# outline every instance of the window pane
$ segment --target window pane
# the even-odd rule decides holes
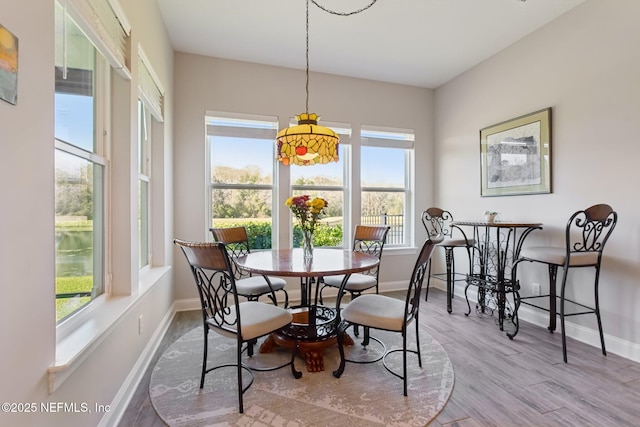
[[[412,161],[413,145],[415,138],[413,131],[409,130],[363,127],[361,131],[362,140],[361,157],[361,184],[362,188],[361,209],[361,223],[366,224],[388,225],[391,229],[387,235],[387,245],[406,246],[412,244],[413,239],[411,235],[413,229],[407,219],[408,214],[413,210],[410,196],[413,190],[412,173],[411,169]]]
[[[138,100],[138,126],[139,130],[138,139],[138,178],[139,182],[138,187],[138,235],[139,267],[141,268],[149,264],[150,238],[150,205],[150,197],[149,193],[150,183],[150,165],[152,118],[150,113],[141,100]]]
[[[94,87],[95,53],[94,47],[78,28],[72,20],[66,17],[67,23],[66,44],[67,48],[66,57],[66,69],[55,67],[56,92],[55,97],[55,138],[90,152],[95,152],[95,134],[94,130],[95,104]],[[57,43],[55,48],[62,49],[62,43]],[[63,34],[57,34],[58,38]]]
[[[364,146],[361,149],[361,185],[364,187],[401,188],[405,187],[405,149]]]
[[[246,227],[251,249],[264,249],[271,248],[272,234],[272,190],[244,189],[219,189],[215,188],[212,192],[212,209],[213,217],[210,226],[224,228],[238,226]]]
[[[392,245],[399,245],[404,244],[404,214],[406,211],[404,204],[405,196],[405,192],[362,191],[362,211],[361,223],[365,225],[387,225],[391,227],[387,236],[386,243]]]
[[[141,268],[149,264],[149,189],[149,183],[143,180],[139,180],[139,185],[138,192],[139,196],[138,207],[138,226],[139,248],[139,267]]]
[[[212,182],[216,183],[239,184],[272,184],[274,154],[274,140],[239,138],[220,136],[210,137],[211,150]]]
[[[57,320],[62,319],[88,302],[94,297],[103,293],[103,267],[101,250],[94,251],[95,246],[102,243],[103,224],[102,199],[102,167],[84,159],[56,150],[56,185],[55,189],[56,229],[56,304]]]
[[[311,166],[302,166],[294,164],[290,166],[291,179],[292,185],[334,186],[339,187],[343,187],[344,153],[344,147],[339,144],[339,161],[326,164],[318,164]]]

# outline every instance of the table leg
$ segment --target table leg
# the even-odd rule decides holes
[[[452,296],[453,291],[452,280],[453,280],[452,273],[453,247],[446,247],[445,250],[446,272],[447,292],[447,309],[448,313],[452,313],[452,300],[453,294]]]

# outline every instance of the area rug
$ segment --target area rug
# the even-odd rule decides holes
[[[284,426],[288,427],[309,426],[425,426],[436,417],[446,404],[453,390],[454,374],[452,363],[442,346],[423,329],[420,333],[423,364],[422,369],[418,367],[416,355],[408,354],[408,397],[403,396],[403,382],[383,368],[382,361],[368,364],[348,363],[341,378],[335,379],[332,374],[339,364],[339,354],[336,346],[326,349],[324,359],[324,372],[307,372],[303,359],[297,358],[296,367],[304,373],[301,379],[294,379],[288,367],[274,371],[254,373],[255,381],[244,396],[244,414],[238,412],[237,382],[235,368],[222,368],[206,375],[204,389],[199,389],[203,340],[202,327],[197,327],[180,338],[163,353],[152,372],[149,391],[152,404],[162,420],[170,426]],[[210,332],[209,337],[209,366],[233,362],[235,358],[235,341]],[[246,362],[255,365],[273,366],[290,356],[286,350],[281,349],[267,354],[257,354]],[[383,350],[374,342],[366,350],[355,336],[356,345],[348,349],[347,358],[359,360],[374,357]],[[383,341],[388,348],[398,348],[401,344],[401,334],[375,331],[375,336]],[[390,354],[386,362],[398,372],[402,372],[402,352]]]

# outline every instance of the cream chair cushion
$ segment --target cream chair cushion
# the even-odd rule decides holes
[[[546,247],[531,247],[529,248],[523,248],[521,252],[521,257],[540,262],[560,266],[564,265],[566,257],[566,248]],[[581,266],[596,265],[598,260],[598,252],[578,252],[570,255],[570,266]]]
[[[236,287],[239,295],[262,295],[271,291],[263,276],[252,276],[242,279],[236,280]],[[273,290],[274,291],[280,290],[284,288],[286,284],[285,280],[281,278],[268,276]]]
[[[285,326],[291,323],[292,319],[292,315],[288,310],[269,304],[253,301],[247,301],[239,304],[241,321],[241,337],[245,341],[260,337]],[[224,328],[231,333],[225,335],[216,323],[214,319],[207,320],[207,323],[214,327],[214,330],[226,336],[236,337],[232,334],[237,332],[237,325],[235,322],[235,306],[231,306],[227,308],[232,315],[226,314],[225,320],[232,325],[225,324]]]
[[[368,289],[376,285],[376,277],[365,274],[357,273],[353,273],[349,278],[345,288],[348,291],[360,291]],[[334,287],[339,288],[345,275],[337,275],[335,276],[327,276],[323,278],[323,282],[328,285]]]
[[[472,239],[467,240],[463,238],[455,238],[450,239],[446,239],[439,243],[438,246],[449,247],[462,247],[471,246],[475,245],[475,241],[476,240]]]
[[[341,317],[345,320],[349,322],[380,329],[395,331],[401,331],[403,325],[405,313],[405,301],[377,294],[364,294],[353,300],[342,310]]]

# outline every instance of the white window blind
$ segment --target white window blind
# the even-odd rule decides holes
[[[362,145],[366,146],[389,147],[410,149],[414,149],[415,134],[413,130],[393,128],[395,129],[372,126],[363,126],[361,130],[361,139]]]
[[[158,122],[163,122],[164,91],[160,84],[158,79],[141,47],[139,45],[138,54],[138,60],[139,64],[138,68],[139,72],[139,94],[145,106],[151,113]]]
[[[131,27],[117,0],[58,0],[69,16],[83,32],[86,36],[105,57],[114,69],[126,79],[131,79],[127,50]]]

